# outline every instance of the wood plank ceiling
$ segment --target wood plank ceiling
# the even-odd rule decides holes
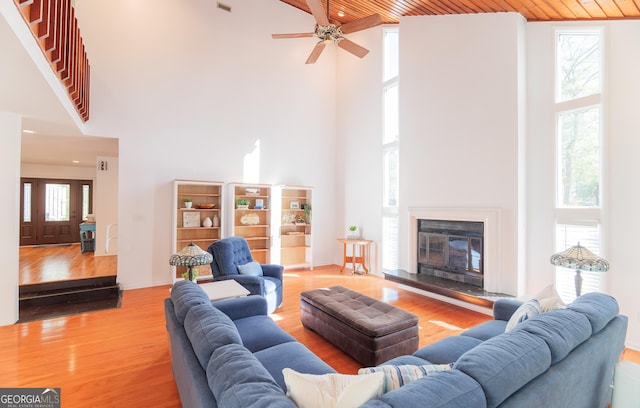
[[[376,13],[380,14],[384,23],[393,24],[399,22],[399,16],[461,14],[467,14],[501,12],[518,12],[530,22],[541,21],[603,20],[608,19],[640,19],[640,0],[331,0],[329,4],[331,20],[344,23]],[[309,10],[305,0],[280,0],[285,3],[308,12]]]

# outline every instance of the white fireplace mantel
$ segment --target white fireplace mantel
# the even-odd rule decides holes
[[[408,256],[410,268],[409,272],[417,274],[418,256],[418,219],[424,219],[480,222],[484,222],[484,238],[483,242],[484,248],[483,258],[484,264],[484,290],[492,292],[503,293],[501,285],[503,281],[503,275],[501,259],[499,251],[502,246],[501,238],[501,209],[497,208],[434,208],[410,207],[408,211],[409,215],[409,252]]]

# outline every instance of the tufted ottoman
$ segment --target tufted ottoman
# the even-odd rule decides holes
[[[349,355],[364,366],[374,366],[400,355],[411,354],[417,350],[419,342],[418,331],[418,318],[412,314],[390,305],[341,286],[310,290],[301,293],[301,319],[303,326],[314,331]]]

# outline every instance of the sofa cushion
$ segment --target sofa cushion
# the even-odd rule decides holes
[[[588,339],[591,335],[591,326],[589,320],[583,315],[574,311],[566,309],[560,309],[548,312],[543,315],[537,316],[517,326],[514,330],[522,330],[535,335],[543,339],[549,347],[551,354],[551,365],[555,364],[563,359],[576,347]]]
[[[509,332],[519,324],[531,318],[540,314],[540,307],[539,303],[537,299],[531,299],[521,305],[513,314],[507,323],[505,328],[505,332]]]
[[[370,400],[382,394],[384,373],[373,373],[365,375],[352,375],[331,373],[319,375],[300,373],[289,368],[284,368],[283,373],[287,389],[287,396],[293,400],[299,408],[347,408],[358,407]]]
[[[515,331],[506,333],[488,340],[461,356],[455,364],[454,368],[462,371],[477,381],[482,387],[485,393],[488,407],[496,407],[510,395],[548,369],[551,362],[551,355],[548,345],[541,339],[524,331]]]
[[[457,370],[451,370],[437,373],[417,380],[398,389],[389,392],[376,399],[370,401],[362,406],[367,408],[384,407],[418,407],[441,408],[486,408],[486,400],[481,386],[472,378]]]
[[[430,364],[433,362],[411,355],[403,355],[391,359],[383,363],[383,365],[421,365]]]
[[[173,303],[176,316],[180,324],[184,324],[184,320],[189,309],[193,306],[201,304],[210,304],[211,302],[206,293],[194,282],[187,280],[177,281],[173,286],[171,290],[170,296]]]
[[[230,344],[216,349],[213,353],[206,369],[209,387],[217,402],[218,406],[228,408],[243,408],[250,407],[261,408],[282,407],[292,408],[296,405],[285,396],[282,390],[275,382],[271,376],[249,350],[238,344]]]
[[[471,328],[460,334],[463,336],[467,336],[475,338],[484,341],[494,337],[505,332],[507,321],[503,320],[490,320],[485,322]]]
[[[263,275],[265,289],[265,293],[267,294],[272,293],[277,290],[278,287],[282,285],[282,281],[272,277],[264,276]]]
[[[231,343],[242,344],[240,336],[233,322],[223,313],[215,308],[210,303],[207,305],[197,305],[192,307],[188,312],[184,322],[185,331],[190,341],[196,355],[203,369],[205,369],[214,350],[220,347]]]
[[[363,375],[379,372],[384,373],[383,393],[399,388],[427,375],[431,375],[437,372],[452,370],[450,364],[429,364],[425,365],[385,365],[374,367],[365,367],[358,370],[358,375]]]
[[[601,293],[594,292],[585,294],[579,297],[567,307],[570,309],[583,314],[588,318],[591,324],[593,334],[600,332],[619,312],[619,308],[615,299],[608,295]]]
[[[434,364],[448,364],[456,361],[460,356],[483,342],[483,341],[474,337],[466,336],[450,336],[424,347],[412,354],[426,360]]]
[[[291,368],[298,372],[313,374],[318,374],[335,373],[335,370],[310,351],[307,347],[298,342],[287,342],[254,353],[254,355],[271,375],[284,392],[286,390],[286,386],[282,372],[284,368]]]
[[[493,315],[495,320],[501,320],[508,321],[515,311],[522,305],[523,301],[515,298],[499,298],[494,301],[493,307]]]
[[[281,343],[290,342],[295,342],[296,339],[279,327],[270,317],[262,315],[257,315],[235,320],[234,323],[242,339],[242,344],[253,353]]]

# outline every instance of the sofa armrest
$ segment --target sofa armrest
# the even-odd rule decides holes
[[[225,275],[214,279],[214,281],[218,281],[232,279],[237,281],[241,285],[249,291],[251,295],[258,295],[263,296],[265,291],[264,284],[264,279],[258,276],[246,275],[234,274],[236,275]]]
[[[523,301],[515,299],[509,298],[501,298],[494,302],[493,310],[494,320],[499,320],[508,321],[516,310],[523,304]]]
[[[263,315],[268,315],[267,310],[267,302],[262,296],[253,295],[245,297],[228,299],[212,302],[212,305],[227,315],[232,320],[236,320],[252,316]]]
[[[263,271],[263,275],[266,276],[279,279],[281,282],[283,279],[283,271],[284,267],[282,265],[272,264],[261,264],[262,269]]]

